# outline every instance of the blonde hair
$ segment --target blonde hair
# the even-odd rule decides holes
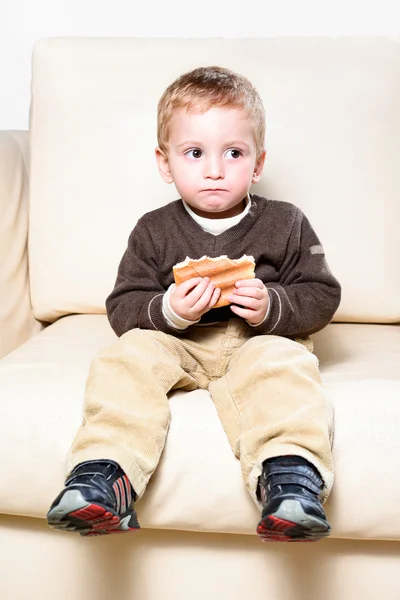
[[[158,104],[157,127],[158,146],[167,156],[168,150],[169,127],[174,111],[185,107],[188,113],[192,109],[204,112],[213,107],[237,108],[246,110],[252,123],[257,159],[261,156],[264,150],[265,124],[265,113],[262,101],[257,91],[248,79],[226,68],[215,66],[197,68],[182,75],[168,86],[164,92]]]

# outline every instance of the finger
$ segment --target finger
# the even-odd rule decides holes
[[[248,321],[254,320],[256,314],[254,310],[251,310],[234,305],[230,306],[232,312],[245,319],[250,320]]]
[[[202,294],[196,303],[192,307],[196,312],[200,312],[204,310],[209,303],[212,297],[215,287],[213,283],[209,282]]]
[[[263,296],[263,290],[257,287],[238,287],[240,288],[235,288],[232,294],[233,298],[237,296],[242,297],[247,296],[261,300]]]
[[[239,288],[242,287],[249,287],[262,289],[265,287],[263,282],[259,279],[255,278],[253,279],[238,280],[235,284],[235,287]]]
[[[254,310],[258,310],[261,308],[260,304],[260,300],[258,299],[247,296],[238,296],[234,294],[234,295],[230,297],[232,304],[243,306],[250,309]]]
[[[176,291],[181,298],[182,298],[187,295],[190,290],[194,288],[202,281],[202,277],[196,277],[187,280],[183,282],[178,286],[177,285]]]
[[[188,305],[192,308],[199,308],[199,302],[202,298],[208,287],[212,285],[212,289],[214,289],[214,284],[210,283],[209,278],[203,278],[197,285],[187,296]],[[211,296],[211,292],[208,299],[208,301]]]
[[[219,298],[221,293],[221,289],[219,288],[215,288],[211,298],[210,304],[210,308],[212,308],[217,302]]]

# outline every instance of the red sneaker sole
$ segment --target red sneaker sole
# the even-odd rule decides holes
[[[65,514],[58,520],[53,521],[48,523],[53,527],[62,530],[66,530],[79,532],[83,536],[101,535],[115,533],[124,533],[139,530],[139,526],[135,527],[127,527],[125,523],[123,528],[120,527],[121,523],[133,513],[129,511],[121,516],[100,505],[96,504],[89,504],[83,507]]]
[[[320,540],[328,534],[320,530],[316,531],[311,530],[296,523],[276,517],[275,515],[269,515],[260,521],[257,527],[257,532],[262,541],[267,542],[311,542]]]

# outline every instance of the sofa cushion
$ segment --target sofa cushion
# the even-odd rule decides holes
[[[334,324],[313,336],[325,385],[334,403],[336,426],[334,444],[336,475],[333,491],[326,505],[334,537],[355,538],[400,539],[400,523],[395,519],[400,503],[400,488],[387,482],[400,470],[400,441],[398,435],[400,416],[399,326],[379,325]],[[91,355],[116,339],[105,317],[100,315],[79,315],[62,318],[0,362],[0,455],[2,459],[2,483],[0,487],[0,513],[44,517],[53,499],[63,486],[66,455],[81,420],[83,392]],[[171,398],[171,425],[166,447],[159,466],[137,508],[142,527],[235,533],[254,533],[258,513],[242,482],[239,462],[232,453],[210,397],[206,391],[198,390],[193,392],[175,392]]]
[[[31,307],[28,268],[28,256],[26,251],[28,226],[28,133],[19,131],[1,131],[0,136],[0,358],[10,352],[24,342],[41,329],[40,325],[34,318]]]
[[[70,313],[104,313],[104,301],[113,286],[118,265],[132,228],[143,213],[178,197],[176,190],[162,181],[155,164],[157,102],[165,88],[178,74],[201,65],[220,64],[247,75],[259,90],[265,104],[267,123],[267,159],[262,181],[252,190],[273,199],[291,202],[303,209],[323,242],[330,267],[343,286],[343,299],[335,319],[342,321],[371,322],[391,322],[400,321],[400,238],[398,234],[400,173],[397,158],[400,154],[400,45],[397,40],[373,38],[322,39],[317,38],[267,39],[56,39],[39,41],[34,48],[31,121],[30,247],[31,296],[36,317],[49,322]]]

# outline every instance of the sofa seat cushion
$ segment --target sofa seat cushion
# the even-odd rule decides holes
[[[400,500],[400,488],[387,482],[400,471],[400,327],[395,325],[335,324],[313,336],[326,388],[334,404],[336,425],[334,443],[336,474],[333,491],[326,505],[334,537],[400,540],[400,523],[397,517]],[[50,504],[63,485],[66,455],[81,420],[82,402],[86,377],[92,355],[116,339],[104,315],[76,315],[62,318],[0,362],[0,453],[2,460],[0,495],[0,513],[44,518]],[[167,443],[159,467],[137,509],[142,527],[249,534],[254,533],[258,513],[242,482],[239,461],[233,456],[209,394],[201,389],[193,392],[174,392],[171,397],[171,425]]]

